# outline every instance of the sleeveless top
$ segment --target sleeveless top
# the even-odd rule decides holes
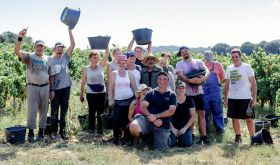
[[[130,82],[129,75],[127,69],[125,72],[125,77],[120,77],[117,69],[116,71],[112,71],[116,73],[116,76],[114,90],[114,99],[117,100],[124,100],[130,98],[134,95],[130,85],[131,84]]]
[[[98,64],[97,66],[98,67],[93,69],[90,65],[86,66],[87,70],[87,93],[105,93],[106,91],[105,85],[104,78],[103,68],[102,65]],[[93,89],[96,88],[100,88],[100,86],[103,86],[103,90],[99,90],[93,91]],[[95,87],[93,88],[91,86]]]

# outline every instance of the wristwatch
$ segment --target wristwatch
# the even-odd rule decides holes
[[[158,119],[160,118],[160,115],[158,114],[155,115],[157,120]]]

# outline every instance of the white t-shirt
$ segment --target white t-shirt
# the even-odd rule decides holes
[[[228,66],[225,77],[225,79],[229,80],[229,89],[228,98],[231,99],[251,99],[252,96],[251,93],[249,78],[254,76],[254,72],[250,65],[242,62],[242,64],[238,67],[236,67],[233,65]]]

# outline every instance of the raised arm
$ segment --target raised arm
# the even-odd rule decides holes
[[[148,53],[148,54],[152,53],[152,42],[153,41],[149,42],[147,49]]]
[[[21,54],[20,49],[21,43],[23,39],[26,35],[27,29],[24,29],[20,31],[18,35],[18,39],[17,39],[15,47],[14,52],[21,60],[22,58],[22,52]]]
[[[100,63],[102,66],[103,68],[105,66],[108,60],[109,54],[110,56],[109,48],[108,46],[105,52],[105,55],[104,56],[100,62]]]
[[[75,41],[72,33],[72,29],[68,28],[70,41],[70,45],[67,50],[68,57],[69,56],[71,56],[74,48],[75,46]]]
[[[134,39],[133,37],[129,44],[127,48],[127,51],[131,51],[135,40]]]

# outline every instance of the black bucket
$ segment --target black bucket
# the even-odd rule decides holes
[[[44,131],[45,136],[46,135],[50,135],[51,133],[51,117],[48,116],[47,118],[46,129]]]
[[[6,128],[5,127],[5,131],[6,141],[12,144],[23,144],[25,141],[26,131],[26,127],[24,126],[17,125],[17,126]]]
[[[60,19],[63,23],[67,25],[70,29],[74,29],[74,28],[76,25],[79,19],[80,15],[80,9],[76,10],[77,9],[73,9],[66,7],[65,8],[62,13]]]
[[[87,117],[89,115],[78,115],[78,118],[77,116],[80,125],[83,130],[87,129],[86,126],[87,128],[86,124],[87,126],[87,121],[86,123]]]
[[[270,131],[268,131],[264,128],[263,128],[257,132],[252,138],[252,143],[255,144],[264,144],[262,143],[269,144],[273,144],[273,141],[271,136],[269,132]]]
[[[278,126],[278,122],[279,116],[277,116],[273,114],[268,114],[270,115],[266,115],[263,117],[265,121],[269,121],[270,122],[272,127],[277,127]]]
[[[88,37],[88,39],[91,49],[105,49],[107,48],[110,41],[110,38],[112,37],[108,36],[97,36],[93,37]]]
[[[103,126],[104,129],[113,129],[113,113],[106,113],[101,115]]]
[[[150,43],[152,38],[152,32],[154,32],[150,29],[144,28],[140,28],[142,29],[137,29],[132,31],[133,35],[135,40],[138,45],[146,45]]]
[[[263,128],[264,128],[268,131],[270,131],[270,126],[271,126],[270,122],[266,121],[259,121],[255,122],[255,132],[257,132]]]

